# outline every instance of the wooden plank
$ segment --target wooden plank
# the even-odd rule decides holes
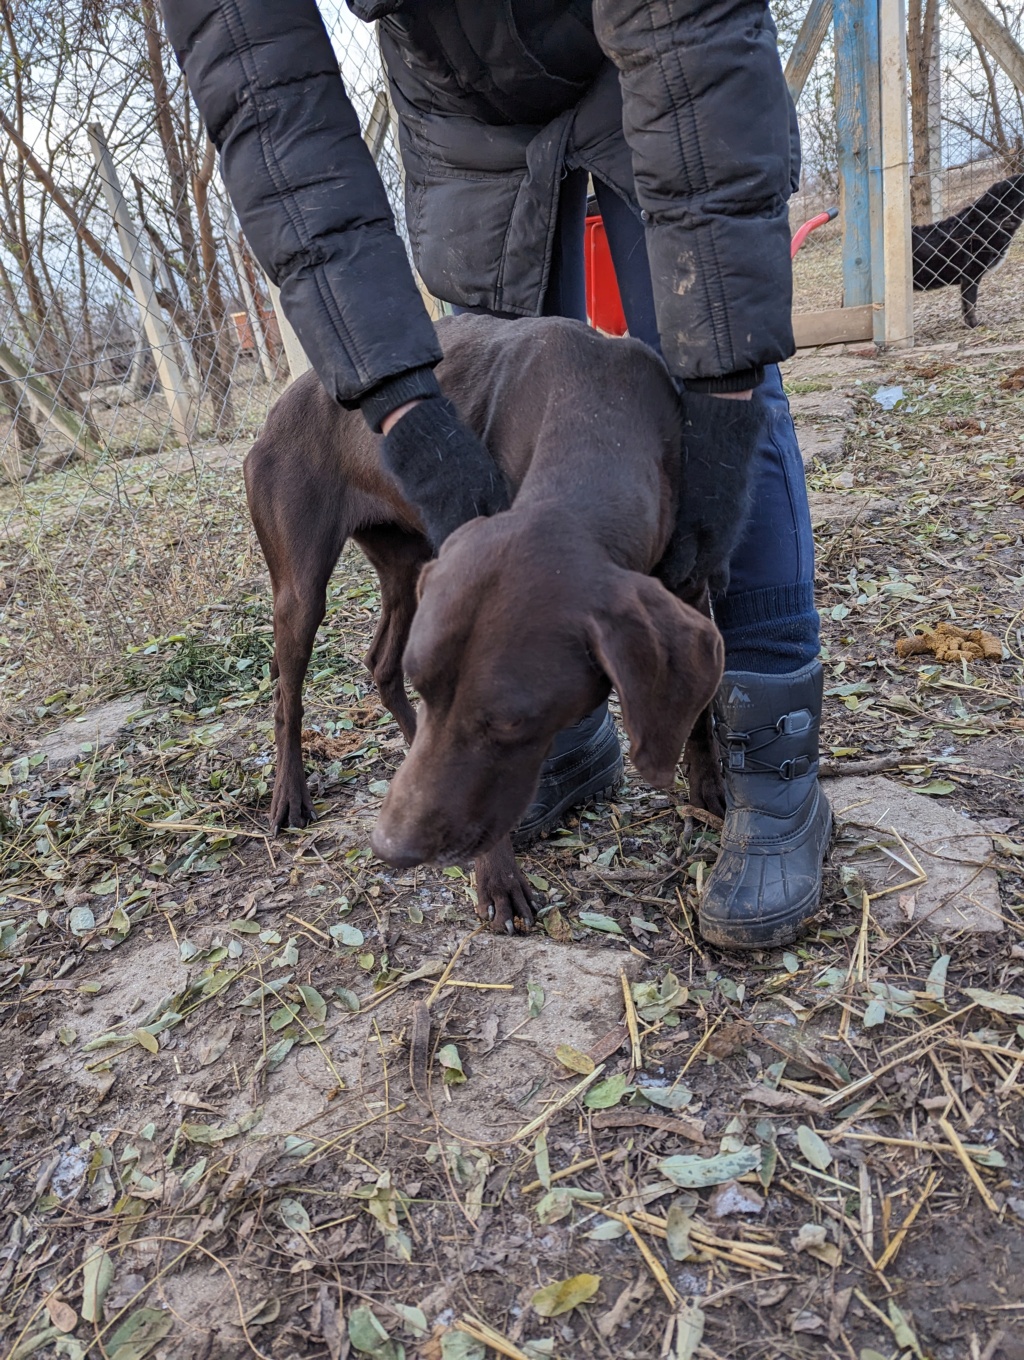
[[[834,0],[834,36],[836,52],[836,106],[838,159],[840,179],[840,216],[843,227],[843,300],[845,308],[866,305],[875,299],[872,274],[871,161],[878,143],[875,126],[878,57],[877,0]]]
[[[795,342],[798,349],[840,343],[853,343],[872,339],[876,308],[869,304],[855,307],[846,307],[815,312],[795,313],[792,318]]]
[[[833,0],[811,0],[786,65],[785,78],[794,103],[798,103],[817,56],[833,22]]]
[[[114,223],[121,251],[137,302],[175,431],[187,444],[191,433],[191,411],[182,376],[173,352],[172,343],[156,298],[154,286],[143,266],[146,258],[141,239],[128,210],[102,128],[97,122],[87,125],[88,138],[107,206]]]
[[[883,339],[886,344],[904,346],[913,343],[912,246],[911,221],[905,0],[879,0],[880,77],[882,142],[884,289],[884,316]]]
[[[1024,51],[1007,28],[988,8],[981,0],[950,0],[952,7],[962,19],[979,44],[987,50],[1007,75],[1019,91],[1024,92]]]

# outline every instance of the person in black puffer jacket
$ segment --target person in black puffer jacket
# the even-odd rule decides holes
[[[585,318],[582,230],[589,179],[605,221],[630,332],[660,350],[680,390],[687,492],[660,575],[681,593],[710,580],[728,668],[714,709],[729,803],[720,857],[701,898],[701,929],[716,944],[751,947],[788,942],[817,908],[831,819],[816,780],[822,683],[813,595],[813,547],[800,455],[776,365],[793,352],[787,200],[799,177],[799,149],[770,13],[761,0],[348,0],[358,17],[376,22],[399,126],[412,259],[430,293],[460,309],[512,317],[555,314]],[[433,372],[441,353],[314,0],[163,0],[167,31],[221,160],[222,174],[245,231],[326,390],[383,434],[382,457],[421,513],[435,549],[460,522],[507,507],[507,489],[491,457],[442,396]],[[605,707],[557,739],[519,836],[534,835],[618,779],[622,756]]]

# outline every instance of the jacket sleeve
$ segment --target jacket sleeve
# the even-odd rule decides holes
[[[637,193],[647,226],[647,240],[663,354],[674,376],[695,387],[717,386],[713,381],[728,375],[755,380],[761,365],[786,359],[794,350],[791,320],[792,285],[787,204],[791,186],[792,153],[789,99],[769,13],[764,0],[594,0],[595,27],[603,48],[619,69],[624,105],[624,131],[632,153]]]
[[[336,58],[314,0],[163,0],[166,29],[207,128],[221,156],[221,171],[242,226],[262,266],[281,291],[282,304],[326,390],[343,405],[354,406],[372,390],[395,381],[400,401],[439,392],[431,367],[442,358],[435,332],[421,299],[381,181],[344,88]]]

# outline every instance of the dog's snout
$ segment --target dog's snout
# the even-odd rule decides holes
[[[418,845],[414,838],[399,834],[378,822],[372,831],[370,839],[373,852],[380,859],[396,868],[403,869],[415,867],[431,859],[431,851],[424,845]]]

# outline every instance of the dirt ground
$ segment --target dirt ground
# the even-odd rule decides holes
[[[1023,351],[997,331],[949,332],[941,347],[896,354],[821,352],[793,360],[785,374],[804,448],[817,531],[827,693],[823,751],[839,828],[820,917],[798,947],[741,957],[706,948],[695,933],[697,899],[718,844],[710,826],[683,840],[686,788],[655,795],[631,770],[615,801],[587,811],[524,856],[545,913],[532,937],[500,940],[476,931],[469,867],[397,873],[371,858],[367,833],[404,747],[360,665],[377,611],[376,581],[355,552],[337,570],[308,685],[309,762],[320,821],[273,840],[264,823],[273,773],[268,583],[243,513],[238,446],[43,477],[2,503],[8,535],[0,540],[0,1039],[4,1079],[0,1176],[0,1333],[4,1356],[302,1357],[473,1360],[483,1357],[1024,1360],[1024,558]],[[894,643],[943,621],[994,635],[1001,660],[900,659]]]

